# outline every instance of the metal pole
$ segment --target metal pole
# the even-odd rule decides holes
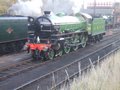
[[[113,9],[114,10],[113,13],[113,28],[115,28],[115,0],[114,0]]]
[[[115,7],[116,0],[114,0],[113,7],[114,12],[113,13],[113,26],[115,29],[116,21],[116,5]]]
[[[84,0],[83,1],[82,9],[83,8],[84,10]]]
[[[96,10],[96,0],[94,0],[94,10],[93,15],[95,18]]]
[[[51,11],[55,12],[54,9],[54,0],[52,0],[53,6],[53,10]]]

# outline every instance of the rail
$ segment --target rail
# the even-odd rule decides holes
[[[102,48],[87,55],[82,58],[75,61],[58,69],[49,73],[45,75],[35,79],[25,84],[21,85],[21,86],[14,89],[15,90],[31,90],[35,89],[40,90],[55,90],[57,88],[61,88],[59,87],[65,84],[65,83],[69,84],[70,80],[77,75],[77,76],[82,73],[82,72],[87,70],[87,69],[91,67],[91,63],[92,65],[97,63],[99,59],[100,62],[102,60],[107,56],[120,49],[119,44],[120,46],[120,40],[118,40]],[[44,81],[46,82],[43,82]]]

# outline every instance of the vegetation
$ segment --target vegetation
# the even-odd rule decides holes
[[[7,12],[8,8],[12,6],[12,4],[16,2],[16,0],[0,0],[0,14],[5,14]]]
[[[79,77],[79,80],[78,78],[74,80],[72,84],[70,85],[69,89],[67,88],[60,89],[63,90],[120,90],[120,50],[118,53],[114,53],[116,54],[109,57],[99,66],[95,68],[92,68],[90,71],[90,73],[88,73]]]

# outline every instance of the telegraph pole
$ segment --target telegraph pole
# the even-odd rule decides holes
[[[115,28],[115,20],[116,22],[115,18],[116,20],[115,15],[115,0],[114,0],[113,7],[113,28]]]
[[[55,12],[54,5],[55,7],[54,3],[55,5],[55,1],[53,0],[52,0],[53,6],[52,10],[53,9],[52,11]]]
[[[82,7],[84,10],[84,0],[83,0]]]
[[[94,5],[93,14],[94,18],[96,14],[96,0],[94,0]]]

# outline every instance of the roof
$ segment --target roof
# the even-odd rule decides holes
[[[92,16],[86,13],[79,13],[82,15],[86,18],[91,19],[92,19]]]

